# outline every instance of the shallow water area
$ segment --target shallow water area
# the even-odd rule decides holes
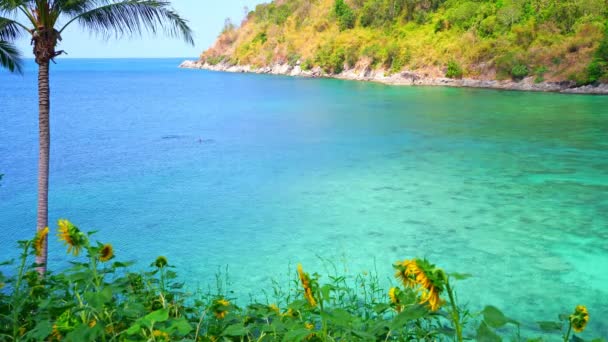
[[[475,277],[456,284],[460,299],[475,309],[490,303],[517,320],[528,322],[552,320],[580,304],[587,304],[592,318],[584,337],[608,336],[608,332],[608,268],[608,97],[444,88],[398,87],[344,81],[226,73],[177,69],[180,60],[60,60],[52,68],[52,134],[50,222],[66,217],[85,230],[99,230],[98,239],[113,243],[119,260],[137,260],[142,268],[163,254],[193,286],[212,284],[217,268],[228,265],[234,291],[243,297],[269,287],[272,278],[284,280],[290,263],[302,262],[307,270],[324,273],[325,266],[318,256],[346,265],[351,275],[376,268],[382,277],[392,277],[392,263],[399,259],[424,256],[449,271],[471,273]],[[16,240],[30,238],[35,222],[37,151],[37,109],[35,68],[31,62],[24,77],[0,73],[0,172],[5,174],[0,187],[0,260],[17,257]],[[51,242],[50,267],[60,265],[66,258],[60,243]]]

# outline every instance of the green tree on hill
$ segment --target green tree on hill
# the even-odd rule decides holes
[[[39,123],[39,159],[37,215],[37,231],[43,231],[48,225],[49,155],[50,151],[50,91],[49,78],[50,62],[64,52],[57,50],[63,31],[77,22],[84,30],[106,37],[114,35],[118,37],[137,34],[147,31],[154,33],[161,30],[170,36],[183,38],[188,43],[193,44],[192,32],[186,21],[170,8],[170,3],[166,1],[148,0],[0,0],[0,63],[10,70],[19,70],[19,53],[10,42],[22,35],[28,35],[31,39],[35,61],[38,65]],[[36,260],[39,273],[44,274],[46,270],[47,256],[47,243],[45,239],[41,254]],[[18,21],[17,17],[24,22]]]

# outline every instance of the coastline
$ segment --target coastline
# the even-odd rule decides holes
[[[453,79],[441,77],[430,77],[411,71],[404,71],[386,76],[383,70],[363,70],[349,69],[337,74],[328,74],[318,67],[308,70],[303,70],[299,65],[293,66],[286,64],[275,64],[271,67],[256,68],[249,65],[232,65],[225,63],[213,65],[206,62],[187,60],[180,64],[179,68],[208,70],[237,73],[248,73],[267,74],[316,78],[322,77],[358,81],[375,82],[390,85],[401,86],[437,86],[509,90],[543,92],[552,92],[574,94],[585,94],[608,95],[608,84],[590,85],[576,87],[574,82],[570,81],[554,82],[546,82],[534,83],[534,77],[528,77],[518,82],[510,80],[480,80],[467,78],[459,79]]]

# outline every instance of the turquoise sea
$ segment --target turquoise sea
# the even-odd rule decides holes
[[[177,69],[180,60],[60,60],[52,68],[52,142],[50,219],[68,218],[84,230],[99,230],[98,239],[114,243],[119,260],[137,260],[142,268],[163,254],[194,287],[213,284],[217,268],[229,267],[233,290],[244,298],[270,286],[272,279],[285,280],[289,266],[302,261],[306,270],[326,273],[323,258],[333,259],[351,275],[376,269],[387,283],[392,276],[392,263],[401,258],[426,257],[446,269],[475,275],[457,284],[460,300],[477,310],[481,304],[493,304],[515,319],[525,321],[554,320],[559,313],[568,313],[578,304],[587,304],[592,319],[583,337],[608,336],[608,97],[425,87],[399,87],[335,80],[227,73]],[[37,154],[37,97],[35,67],[30,61],[24,77],[0,73],[0,173],[6,174],[0,186],[0,260],[17,257],[16,240],[30,238],[35,225]],[[66,258],[63,247],[53,239],[49,267],[60,267]]]

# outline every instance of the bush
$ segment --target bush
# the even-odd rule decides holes
[[[211,56],[206,59],[206,62],[211,65],[216,65],[224,61],[225,57],[223,56]]]
[[[529,72],[529,70],[527,66],[523,64],[517,64],[512,68],[511,73],[511,75],[514,80],[521,80],[527,76],[528,76]]]
[[[267,34],[265,31],[261,31],[263,32],[259,32],[253,39],[252,42],[253,44],[258,43],[258,42],[262,44],[266,43],[266,42],[268,38]]]
[[[458,79],[462,78],[463,74],[463,71],[459,64],[455,61],[453,60],[448,62],[447,70],[445,75],[447,78]]]
[[[346,56],[345,51],[343,48],[338,48],[331,54],[328,65],[326,65],[326,71],[333,74],[337,74],[341,73],[344,69],[345,60]]]
[[[470,1],[465,1],[461,3],[456,2],[455,4],[458,4],[446,11],[446,15],[447,19],[451,25],[460,27],[464,29],[468,29],[474,24],[475,18],[479,5],[478,3]]]
[[[363,48],[361,52],[361,57],[366,57],[370,59],[372,64],[373,65],[379,62],[380,61],[381,49],[380,45],[376,44],[371,44],[373,45],[368,45]]]
[[[587,83],[595,83],[599,81],[608,81],[608,22],[604,36],[597,49],[594,55],[593,59],[587,68]]]
[[[510,51],[495,58],[496,74],[498,79],[504,79],[513,78],[513,71],[517,65],[526,65],[521,61],[525,60],[524,56],[524,52],[521,50],[513,50],[515,51]]]
[[[594,59],[587,68],[587,81],[583,83],[591,84],[589,83],[595,83],[605,78],[608,78],[608,63],[604,61],[598,59]]]
[[[291,65],[289,66],[294,67],[300,59],[301,57],[299,54],[295,53],[290,53],[287,57],[288,65]]]
[[[466,274],[448,273],[425,259],[398,260],[393,266],[398,284],[386,291],[379,286],[380,276],[374,273],[354,276],[330,275],[325,283],[317,273],[309,274],[299,265],[293,275],[293,285],[286,290],[276,285],[267,292],[275,294],[263,301],[253,301],[240,307],[236,298],[226,296],[231,293],[219,275],[217,290],[191,292],[187,291],[168,259],[162,255],[151,263],[148,271],[133,272],[128,270],[134,263],[115,261],[113,245],[90,241],[92,234],[84,232],[67,220],[59,220],[59,235],[68,248],[68,254],[82,254],[86,257],[72,260],[69,267],[40,277],[33,262],[34,256],[39,254],[50,233],[48,229],[36,234],[35,239],[20,242],[21,258],[10,276],[0,275],[0,326],[0,335],[5,340],[20,341],[171,341],[175,340],[210,341],[463,341],[465,332],[477,341],[497,341],[499,331],[507,336],[520,335],[520,323],[506,316],[497,307],[487,306],[479,312],[473,312],[459,305],[455,290],[455,283],[469,278]],[[581,340],[571,334],[572,329],[581,333],[590,319],[586,307],[580,305],[558,322],[540,322],[540,329],[557,334],[565,330],[564,340]],[[11,262],[0,264],[6,268]]]
[[[356,18],[354,13],[350,7],[342,0],[335,0],[334,7],[334,14],[336,17],[341,31],[353,28],[354,27]]]
[[[311,70],[313,67],[313,61],[309,58],[308,57],[301,65],[301,69],[305,71]]]
[[[549,70],[544,66],[540,66],[534,70],[534,74],[536,75],[535,82],[536,83],[540,83],[544,81],[544,74]]]
[[[483,37],[488,37],[493,36],[496,31],[498,30],[499,26],[498,21],[496,16],[493,15],[488,17],[481,21],[481,22],[478,29],[479,34]]]

